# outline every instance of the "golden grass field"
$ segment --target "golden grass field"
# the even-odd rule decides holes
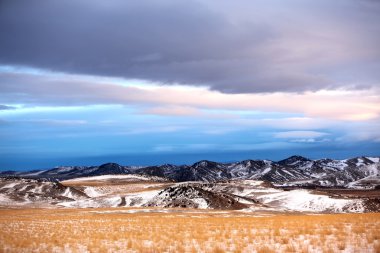
[[[128,213],[131,209],[111,208],[113,209],[0,209],[0,252],[7,252],[215,252],[371,252],[380,252],[380,213],[356,214],[293,215],[286,215],[276,214],[259,217],[237,212],[204,212],[195,210],[187,211],[177,209],[167,213],[151,212]]]

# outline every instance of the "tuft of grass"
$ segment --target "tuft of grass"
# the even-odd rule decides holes
[[[214,253],[225,253],[225,250],[218,246],[214,247],[215,248],[211,251]]]
[[[257,253],[276,253],[276,251],[268,246],[262,246],[256,249]]]

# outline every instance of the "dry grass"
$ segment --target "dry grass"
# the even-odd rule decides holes
[[[306,215],[277,215],[270,217],[254,217],[233,214],[228,218],[226,214],[183,212],[159,213],[138,213],[132,214],[117,212],[101,213],[97,211],[115,211],[119,209],[23,209],[7,210],[0,210],[0,252],[157,252],[297,252],[380,252],[380,213],[364,214]]]

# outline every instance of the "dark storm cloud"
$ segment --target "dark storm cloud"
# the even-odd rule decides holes
[[[173,83],[208,86],[219,91],[235,93],[314,90],[347,86],[358,88],[377,85],[379,78],[379,65],[380,24],[379,5],[373,1],[286,1],[241,1],[232,6],[228,1],[203,1],[180,0],[140,1],[46,0],[1,0],[0,5],[0,65],[22,65],[65,72],[141,79],[169,84]]]

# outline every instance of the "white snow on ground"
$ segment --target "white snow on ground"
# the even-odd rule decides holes
[[[72,192],[70,188],[67,188],[62,195],[63,196],[70,198],[75,199],[75,197]]]
[[[104,195],[101,192],[97,191],[95,187],[86,187],[84,190],[84,192],[87,196],[92,197],[98,197]]]
[[[375,163],[376,163],[380,162],[380,158],[378,157],[365,157],[368,159]]]
[[[243,198],[237,198],[239,202],[249,205],[253,203],[244,198],[248,198],[257,200],[266,206],[254,204],[248,209],[263,208],[276,209],[286,211],[332,212],[359,212],[364,211],[364,202],[360,199],[344,199],[332,198],[326,195],[314,194],[312,191],[299,189],[297,190],[285,191],[271,187],[261,181],[249,180],[243,180],[241,181],[232,181],[228,183],[213,184],[204,186],[204,189],[217,192],[226,192]],[[145,188],[125,188],[119,186],[106,188],[108,186],[93,187],[89,186],[80,188],[89,198],[79,197],[70,187],[57,194],[71,198],[76,200],[70,201],[62,201],[58,205],[66,207],[77,207],[81,208],[92,207],[116,207],[120,206],[127,207],[141,207],[154,199],[165,186],[164,184],[161,189],[137,191]],[[27,201],[50,203],[51,199],[44,197],[41,199],[33,197],[29,199],[29,193],[42,193],[52,183],[48,182],[44,182],[36,185],[25,194],[23,205]],[[16,183],[10,182],[3,186],[7,194],[1,194],[0,195],[0,204],[5,205],[13,203],[7,195],[12,193],[8,187],[13,187]],[[369,180],[380,182],[380,176],[370,176],[350,185],[353,188],[366,188]],[[202,198],[195,196],[191,200],[197,204],[199,209],[204,209],[208,208],[207,202]],[[123,175],[123,178],[141,178],[140,176],[132,175]],[[89,178],[97,178],[116,178],[112,175]],[[164,203],[157,198],[157,206],[164,206]],[[186,196],[178,196],[178,198],[186,198]],[[177,185],[187,184],[189,183],[180,183]],[[375,169],[370,167],[370,171]],[[32,183],[27,183],[24,185],[29,185]]]
[[[198,204],[198,208],[201,209],[207,209],[209,208],[208,204],[205,199],[201,198],[193,198],[192,201],[197,204]]]
[[[268,167],[264,169],[261,174],[264,175],[268,173],[269,171],[270,173],[271,167]]]
[[[11,182],[13,183],[9,183],[0,188],[0,189],[11,188],[12,188],[18,184],[19,183],[15,183]]]
[[[25,174],[25,176],[35,176],[43,173],[47,171],[44,170],[41,170],[41,171],[30,173]]]
[[[62,202],[58,203],[58,205],[66,207],[85,208],[90,208],[109,207],[117,207],[121,202],[121,198],[117,196],[117,197],[98,198],[94,198],[81,200],[66,202]]]
[[[314,163],[314,161],[312,161],[304,165],[299,167],[301,170],[304,170],[312,168],[312,167]]]
[[[365,165],[365,164],[363,160],[364,159],[358,158],[358,163],[357,161],[356,166],[361,167],[359,166]]]
[[[162,213],[169,213],[172,211],[169,209],[164,208],[160,209],[145,208],[143,209],[135,209],[119,210],[121,209],[115,210],[97,211],[89,211],[92,213],[106,214],[113,213],[125,213],[129,214],[136,213],[149,213],[153,212]]]
[[[362,200],[342,199],[335,199],[325,195],[319,195],[310,193],[310,191],[306,190],[294,190],[290,191],[283,191],[275,193],[262,195],[257,197],[262,203],[270,205],[276,205],[280,208],[296,211],[314,211],[321,212],[326,211],[339,212],[343,212],[348,210],[352,212],[363,212],[364,208],[362,204]]]
[[[154,190],[150,191],[147,191],[129,194],[125,196],[126,204],[125,206],[141,206],[146,203],[148,202],[156,196],[159,192],[159,190]]]
[[[277,183],[273,183],[274,186],[293,186],[300,185],[304,184],[311,183],[315,180],[313,179],[308,179],[304,180],[298,180],[286,182]],[[326,182],[328,182],[327,180]]]
[[[262,186],[263,182],[264,181],[254,180],[241,180],[236,183],[247,185],[253,186],[257,187]]]
[[[7,195],[1,194],[0,195],[0,204],[8,203],[9,202],[14,202],[6,196]]]
[[[7,195],[3,194],[0,193],[0,206],[28,206],[26,205],[33,203],[29,200],[27,199],[19,200],[21,201],[16,201],[8,197]]]
[[[108,196],[108,195],[93,197],[90,199],[85,199],[67,202],[62,202],[57,205],[60,205],[66,207],[87,208],[92,207],[90,208],[105,207],[117,207],[121,205],[127,207],[129,206],[140,207],[149,201],[155,196],[156,196],[159,190],[154,190],[152,191],[146,191],[134,193],[130,193],[125,195],[114,195]],[[123,198],[125,198],[125,204],[121,203]]]
[[[42,185],[36,187],[30,190],[30,192],[37,193],[43,193],[43,185],[44,187],[43,183]]]
[[[347,186],[348,188],[357,189],[374,189],[375,185],[380,185],[380,176],[368,176],[368,177],[352,182],[348,183]]]
[[[273,188],[265,187],[263,185],[264,181],[252,180],[243,180],[241,181],[236,181],[236,185],[235,189],[230,192],[235,195],[245,197],[251,196],[255,196],[256,194],[260,195],[268,193],[278,192],[279,190]]]
[[[348,166],[346,162],[348,160],[335,160],[337,161],[330,162],[325,165],[332,167],[333,168],[338,168],[339,170],[343,170]]]
[[[137,175],[127,174],[129,175],[107,175],[97,176],[87,177],[83,177],[72,179],[66,181],[62,181],[62,183],[68,182],[72,182],[89,181],[103,180],[116,179],[129,179],[147,181],[151,179],[148,177]]]
[[[58,173],[68,172],[74,170],[74,167],[68,166],[62,166],[64,167],[60,167],[57,169]]]
[[[380,165],[376,163],[374,164],[373,164],[363,167],[362,170],[368,175],[373,175],[375,176],[380,174],[379,171],[380,173]]]

